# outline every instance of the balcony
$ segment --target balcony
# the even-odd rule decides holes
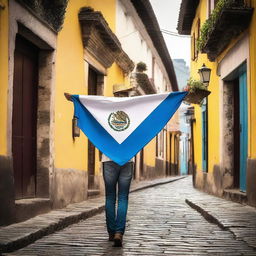
[[[213,13],[210,17],[205,23],[202,27],[201,31],[201,35],[199,41],[199,48],[202,53],[207,53],[209,61],[214,61],[217,57],[228,45],[232,39],[236,37],[244,31],[249,26],[253,12],[253,8],[248,7],[243,1],[232,0],[234,1],[223,1],[221,2],[229,3],[222,7],[217,5]]]
[[[134,89],[134,90],[138,95],[145,94],[153,94],[157,93],[156,87],[152,78],[149,78],[147,74],[142,72],[136,72],[131,74],[131,84]]]

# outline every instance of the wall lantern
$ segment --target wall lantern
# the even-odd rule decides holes
[[[73,117],[72,122],[72,135],[73,139],[76,137],[80,137],[80,130],[78,126],[77,125],[77,118],[75,117]]]
[[[184,112],[186,123],[190,124],[189,123],[197,121],[195,120],[194,111],[194,107],[189,107],[185,113]]]
[[[204,63],[200,69],[198,69],[198,74],[199,72],[201,82],[203,82],[203,83],[208,85],[210,80],[211,69],[207,67],[206,66]]]

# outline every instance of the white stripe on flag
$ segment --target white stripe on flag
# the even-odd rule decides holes
[[[169,93],[164,93],[162,94],[141,96],[129,97],[121,98],[111,97],[84,95],[79,95],[79,100],[87,109],[92,115],[111,136],[120,144],[136,129],[159,104],[164,100],[165,100]],[[111,113],[115,113],[118,111],[123,111],[128,115],[129,119],[129,125],[126,129],[122,130],[115,130],[115,128],[109,124],[109,120]]]

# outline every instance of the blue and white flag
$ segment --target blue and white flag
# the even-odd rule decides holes
[[[86,95],[72,95],[75,111],[75,116],[78,120],[78,126],[96,147],[107,156],[119,165],[123,165],[131,159],[135,155],[153,138],[160,132],[179,107],[187,92],[175,92],[171,93],[167,93],[129,97],[110,97]]]

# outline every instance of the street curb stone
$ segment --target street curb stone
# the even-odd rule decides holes
[[[194,209],[198,212],[209,222],[219,226],[222,230],[228,230],[220,221],[204,209],[202,208],[198,205],[187,199],[185,201],[190,207]]]
[[[104,197],[97,197],[99,198],[94,198],[78,203],[71,204],[64,208],[58,210],[54,210],[48,213],[40,215],[20,223],[15,223],[11,225],[2,227],[0,229],[0,256],[2,252],[3,253],[12,252],[28,245],[45,236],[65,228],[68,226],[91,217],[104,211],[105,207],[104,202]],[[160,185],[165,184],[179,180],[184,178],[188,176],[180,176],[178,177],[166,178],[148,181],[143,181],[136,184],[132,184],[131,188],[130,193]]]
[[[204,204],[199,200],[195,199],[185,199],[185,201],[190,207],[194,209],[198,212],[209,222],[219,226],[222,230],[226,230],[233,234],[234,239],[243,241],[256,252],[256,210],[249,206],[227,201],[224,199],[211,196],[211,200],[209,204],[214,203],[215,207],[211,207]],[[230,203],[229,207],[229,211],[218,212],[222,203],[226,203],[226,205]],[[250,219],[245,214],[246,212],[248,216],[249,211],[253,214]],[[240,207],[240,211],[238,215],[236,209],[238,204]],[[241,224],[241,216],[243,221],[248,223]],[[235,213],[234,215],[230,214],[230,211]],[[209,197],[209,195],[205,195],[205,197]]]

